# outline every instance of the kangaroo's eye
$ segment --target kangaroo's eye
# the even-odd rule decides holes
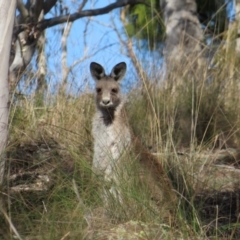
[[[96,92],[99,93],[101,93],[101,88],[96,88]]]
[[[116,88],[114,88],[110,91],[112,91],[112,93],[118,93],[118,89]]]

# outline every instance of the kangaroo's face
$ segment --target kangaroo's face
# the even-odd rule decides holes
[[[93,62],[90,64],[90,68],[91,74],[96,83],[96,102],[98,107],[101,108],[115,108],[120,104],[121,100],[121,92],[120,85],[119,83],[124,76],[126,72],[126,65],[123,61],[115,66],[114,67],[111,72],[110,75],[106,75],[104,69],[100,64]]]
[[[96,83],[96,100],[99,106],[100,105],[102,107],[112,107],[114,108],[118,106],[120,102],[120,90],[119,83],[114,80],[106,78]]]

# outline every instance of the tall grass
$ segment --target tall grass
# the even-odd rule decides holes
[[[31,98],[22,98],[11,104],[9,143],[7,149],[7,177],[26,172],[42,171],[50,176],[50,186],[46,191],[13,193],[9,191],[13,184],[7,180],[4,192],[5,208],[7,213],[22,239],[107,239],[121,237],[128,239],[157,239],[205,239],[207,234],[214,234],[214,237],[223,235],[216,226],[214,231],[210,233],[211,223],[205,220],[200,210],[205,202],[196,201],[199,186],[196,182],[204,166],[208,165],[208,158],[204,158],[201,154],[207,151],[212,152],[215,148],[237,147],[239,143],[239,127],[240,99],[238,77],[238,60],[232,53],[230,61],[226,61],[229,57],[224,50],[220,50],[219,58],[216,57],[216,68],[211,70],[205,69],[190,75],[184,75],[187,69],[180,70],[160,84],[156,84],[156,80],[148,83],[146,88],[140,86],[128,93],[126,108],[130,125],[134,133],[149,151],[158,156],[173,184],[178,201],[174,214],[169,213],[165,208],[154,203],[148,186],[141,181],[137,163],[137,155],[132,153],[127,156],[123,174],[119,173],[121,180],[119,186],[123,194],[121,203],[117,201],[109,192],[110,206],[106,209],[100,193],[102,188],[108,189],[107,183],[99,176],[93,174],[91,169],[92,155],[91,119],[94,112],[93,94],[83,93],[77,97],[52,95],[40,108]],[[0,219],[1,225],[0,236],[4,239],[14,239],[14,234],[5,218],[1,215]]]

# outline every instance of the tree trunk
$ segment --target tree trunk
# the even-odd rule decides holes
[[[235,0],[236,4],[236,15],[237,29],[237,33],[236,48],[236,52],[239,57],[240,57],[240,0]]]
[[[30,62],[32,58],[35,51],[38,39],[42,32],[33,27],[30,29],[30,23],[34,22],[38,22],[39,20],[43,20],[44,16],[44,0],[28,0],[24,6],[23,0],[18,0],[17,3],[17,8],[20,13],[18,17],[16,17],[16,26],[23,25],[28,25],[29,28],[19,34],[17,39],[15,43],[15,54],[14,59],[10,67],[10,90],[12,91],[16,86],[22,74]]]
[[[70,69],[67,65],[67,39],[69,36],[71,30],[72,24],[71,22],[67,22],[65,26],[61,26],[63,27],[62,31],[61,48],[62,52],[61,63],[62,74],[62,78],[59,89],[59,94],[63,96],[66,94],[67,84],[68,77],[70,70]]]
[[[37,48],[38,52],[37,59],[38,70],[37,75],[37,83],[36,94],[35,99],[37,103],[37,106],[43,106],[44,100],[44,95],[47,89],[46,77],[47,69],[47,62],[45,52],[46,39],[45,34],[46,33],[42,32],[37,42]],[[43,20],[44,18],[44,11],[42,11],[39,17],[39,20]]]
[[[47,88],[46,76],[47,74],[47,62],[45,52],[45,46],[46,40],[45,33],[42,33],[38,40],[37,45],[37,52],[38,50],[37,61],[38,70],[37,73],[37,87],[35,93],[35,97],[36,105],[39,106],[43,106],[44,100],[44,96],[46,92]]]
[[[16,6],[16,0],[0,0],[0,30],[1,34],[0,41],[0,185],[2,184],[3,180],[5,162],[4,155],[4,150],[7,142],[8,126],[8,115],[9,111],[8,104],[9,99],[8,78],[9,60],[11,44],[12,32]]]
[[[161,7],[164,12],[164,19],[166,30],[166,46],[165,57],[168,63],[174,64],[174,63],[182,65],[187,62],[192,61],[191,57],[199,58],[201,54],[202,50],[203,34],[200,23],[197,16],[197,6],[195,0],[160,0]]]

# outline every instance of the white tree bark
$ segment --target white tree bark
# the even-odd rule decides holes
[[[46,78],[47,70],[47,63],[45,51],[46,37],[44,32],[42,32],[37,42],[37,48],[38,52],[37,59],[38,70],[37,75],[37,87],[36,92],[38,100],[38,104],[41,104],[43,100],[44,96],[44,92],[47,88]],[[39,21],[40,20],[44,19],[44,11],[42,11],[39,17]]]
[[[67,39],[70,33],[72,25],[72,22],[68,22],[68,24],[67,22],[64,28],[63,26],[63,32],[61,41],[62,55],[61,61],[62,69],[62,79],[60,87],[60,93],[62,94],[66,93],[67,83],[68,76],[70,71],[70,69],[67,65]]]
[[[236,8],[236,13],[237,29],[237,33],[236,48],[236,52],[238,55],[239,57],[240,55],[240,0],[235,0]]]
[[[189,56],[196,56],[201,53],[202,49],[203,33],[200,23],[197,16],[197,6],[195,0],[160,0],[161,7],[164,12],[164,21],[166,28],[166,50],[165,55],[168,62],[177,61],[182,63],[186,60],[189,60]]]
[[[8,126],[8,111],[9,113],[8,104],[9,99],[8,78],[9,60],[11,44],[12,32],[16,6],[16,0],[0,0],[0,30],[1,34],[0,39],[0,184],[2,184],[4,172],[5,160],[3,156],[4,150],[7,142]]]

